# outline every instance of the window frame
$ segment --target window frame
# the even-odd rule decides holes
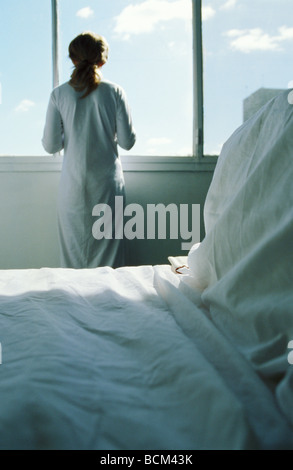
[[[203,155],[203,68],[202,45],[202,0],[192,0],[192,50],[193,96],[193,106],[192,145],[193,155],[180,157],[172,156],[145,156],[121,155],[124,171],[214,171],[217,158]],[[62,166],[62,155],[59,153],[52,156],[45,156],[35,157],[23,156],[1,157],[0,162],[0,172],[12,171],[12,167],[15,171],[60,171]],[[60,62],[59,51],[59,0],[51,0],[52,62],[52,87],[54,88],[59,85],[59,66]]]
[[[193,155],[190,157],[177,157],[171,156],[167,157],[131,156],[122,156],[124,163],[142,163],[142,157],[144,160],[144,166],[147,170],[151,165],[157,164],[161,165],[165,162],[171,163],[170,167],[176,166],[177,170],[181,167],[180,163],[188,163],[190,168],[197,166],[196,163],[202,163],[204,158],[206,163],[213,163],[215,158],[210,159],[203,156],[203,66],[202,43],[202,0],[192,0],[192,37],[193,42],[192,46],[193,94],[193,108],[192,145]],[[59,0],[51,0],[52,6],[52,47],[53,69],[53,88],[59,84],[59,56],[58,52],[59,48]]]
[[[192,0],[192,27],[193,49],[193,55],[192,59],[193,63],[193,156],[201,161],[203,157],[203,130],[204,126],[203,119],[203,64],[202,41],[202,0]]]

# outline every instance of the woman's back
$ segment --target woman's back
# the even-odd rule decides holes
[[[52,122],[54,118],[54,114],[59,113],[63,125],[60,133],[56,128],[54,142],[59,141],[60,145],[59,151],[64,145],[64,158],[63,171],[68,178],[73,177],[77,171],[78,178],[89,178],[105,172],[113,172],[118,156],[118,145],[127,150],[135,144],[135,133],[133,129],[129,110],[124,91],[121,87],[108,81],[102,80],[97,89],[81,100],[82,92],[76,92],[67,82],[53,90],[48,111],[47,121]],[[53,150],[50,133],[52,137],[52,129],[47,128],[48,133],[44,132],[43,145],[48,151]],[[63,137],[61,132],[65,133]]]
[[[58,199],[58,224],[62,267],[85,268],[104,266],[118,267],[124,264],[123,239],[117,239],[112,231],[112,220],[105,221],[110,225],[105,230],[108,236],[94,238],[92,228],[95,221],[93,217],[93,208],[98,204],[109,206],[115,220],[116,196],[125,196],[123,171],[118,153],[118,145],[128,151],[134,144],[136,137],[126,96],[121,86],[101,79],[100,69],[107,59],[107,43],[100,36],[89,33],[85,33],[74,39],[69,47],[70,55],[75,67],[70,81],[54,89],[50,97],[42,142],[45,149],[50,153],[55,153],[64,148],[64,155]]]

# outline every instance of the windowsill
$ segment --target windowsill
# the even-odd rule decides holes
[[[189,172],[214,171],[217,160],[216,156],[211,157],[207,156],[200,160],[193,157],[174,157],[168,156],[164,157],[160,156],[139,156],[121,155],[122,166],[125,172],[146,171],[171,171],[182,172],[187,171]],[[0,172],[60,172],[62,167],[62,162],[63,156],[6,156],[0,157]]]

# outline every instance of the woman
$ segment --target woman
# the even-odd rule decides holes
[[[115,220],[115,196],[124,196],[124,178],[118,151],[118,145],[127,150],[132,149],[136,138],[129,108],[125,94],[121,87],[103,79],[101,75],[101,68],[108,60],[108,45],[104,38],[93,33],[87,32],[76,37],[69,45],[69,56],[74,64],[74,68],[70,81],[54,89],[51,95],[47,111],[46,120],[42,142],[45,150],[49,153],[55,153],[64,148],[64,157],[58,199],[58,224],[61,253],[61,267],[88,268],[103,266],[118,267],[124,265],[124,243],[113,234],[111,239],[95,239],[92,232],[94,222],[93,209],[96,204],[107,204],[112,210],[113,220]]]

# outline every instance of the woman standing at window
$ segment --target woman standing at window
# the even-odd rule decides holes
[[[89,268],[101,266],[118,267],[124,265],[124,243],[113,234],[111,239],[96,240],[92,233],[93,219],[92,212],[95,204],[106,204],[112,208],[113,221],[115,217],[115,196],[124,196],[124,178],[120,159],[118,155],[118,145],[127,150],[133,147],[136,139],[126,95],[121,87],[103,79],[101,75],[101,68],[108,60],[108,45],[104,38],[92,33],[86,32],[76,37],[69,45],[69,56],[75,66],[70,81],[54,89],[51,95],[47,111],[46,120],[42,142],[47,153],[55,153],[64,148],[64,157],[58,199],[58,225],[62,267],[79,268]]]

